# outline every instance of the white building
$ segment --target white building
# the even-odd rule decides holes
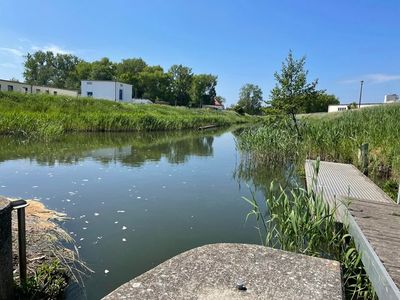
[[[328,112],[339,112],[349,110],[349,106],[352,104],[341,104],[337,105],[329,105],[328,108]],[[366,103],[361,105],[360,109],[361,108],[376,106],[383,105],[383,103]],[[358,103],[356,107],[355,106],[356,110],[358,107]]]
[[[398,102],[399,100],[399,96],[396,94],[391,94],[389,95],[385,95],[384,99],[384,103],[391,103]]]
[[[25,83],[15,81],[11,81],[5,80],[0,79],[0,91],[12,91],[19,92],[27,94],[33,94],[42,93],[54,95],[61,95],[77,97],[78,95],[78,91],[74,90],[63,89],[51,87],[32,85]]]
[[[87,80],[81,80],[81,97],[92,97],[96,99],[105,99],[115,101],[132,102],[132,85],[114,81]]]

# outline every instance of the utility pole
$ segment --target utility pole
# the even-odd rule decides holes
[[[362,95],[363,85],[364,81],[362,79],[360,83],[361,83],[360,89],[359,102],[359,108],[361,108],[361,103]]]

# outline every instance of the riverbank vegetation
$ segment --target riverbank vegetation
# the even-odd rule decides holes
[[[218,126],[225,126],[233,124],[251,122],[253,118],[246,116],[241,116],[231,111],[212,111],[204,109],[191,109],[183,107],[173,107],[162,105],[139,105],[120,103],[104,100],[97,100],[89,98],[76,98],[64,96],[56,96],[41,94],[25,94],[9,92],[0,92],[0,134],[7,135],[33,137],[53,137],[69,132],[143,131],[196,129],[201,126],[212,124]]]
[[[400,105],[393,104],[381,106],[348,111],[335,114],[315,117],[310,116],[301,118],[298,122],[298,131],[297,132],[293,121],[284,115],[267,118],[263,126],[243,131],[238,141],[239,148],[250,153],[253,159],[271,164],[293,163],[298,164],[298,169],[302,169],[305,158],[314,159],[319,157],[323,160],[337,162],[350,163],[360,167],[360,163],[358,155],[361,144],[369,143],[369,176],[393,198],[397,195],[398,183],[400,179],[400,142],[397,135],[400,129]]]
[[[26,239],[27,249],[26,256],[28,264],[26,282],[21,283],[19,279],[19,263],[17,255],[13,257],[14,275],[16,283],[16,299],[60,299],[60,297],[69,283],[74,282],[82,282],[81,275],[87,274],[93,272],[80,260],[78,251],[74,246],[74,240],[67,232],[58,225],[55,221],[61,221],[67,219],[66,215],[46,208],[43,203],[35,200],[27,200],[28,204],[25,217],[26,227]],[[13,248],[18,249],[18,227],[16,215],[12,219]]]

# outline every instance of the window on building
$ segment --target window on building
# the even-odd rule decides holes
[[[92,85],[92,82],[87,82],[87,85]]]
[[[36,89],[36,93],[40,93],[40,89]]]
[[[119,89],[119,100],[123,100],[123,90],[121,89]]]
[[[27,93],[28,93],[28,88],[26,87],[24,87],[24,92]]]
[[[8,90],[9,91],[13,91],[14,89],[14,88],[12,85],[8,85],[7,91]]]
[[[57,95],[57,91],[53,91],[53,94],[56,95]]]
[[[0,92],[1,90],[1,84],[0,86]]]
[[[340,107],[339,106],[338,111],[344,111],[347,109],[344,107]]]
[[[87,97],[93,97],[93,92],[87,92]]]
[[[45,93],[48,94],[49,94],[49,90],[46,90]]]

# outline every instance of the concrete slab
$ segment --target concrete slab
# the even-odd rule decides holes
[[[236,244],[212,244],[190,250],[174,257],[143,274],[126,283],[102,299],[105,299],[201,299],[208,300],[216,299],[342,299],[342,291],[341,270],[339,262],[297,254],[256,245]],[[243,283],[247,290],[243,291],[236,288],[239,283]]]

